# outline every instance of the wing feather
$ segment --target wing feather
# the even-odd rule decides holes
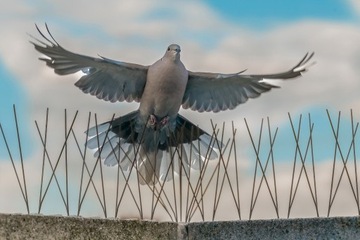
[[[279,79],[283,80],[290,79],[301,76],[313,62],[309,64],[309,60],[313,57],[314,53],[304,55],[299,63],[289,70],[281,73],[258,75],[249,75],[243,74],[244,71],[234,74],[209,73],[203,72],[189,72],[189,77],[182,103],[182,107],[186,109],[189,108],[196,111],[216,112],[234,108],[240,104],[245,103],[250,98],[254,98],[258,97],[263,93],[275,88],[279,87],[268,83],[264,80],[271,79]]]
[[[121,101],[140,101],[145,86],[148,67],[136,64],[121,62],[102,57],[96,58],[78,54],[71,52],[65,49],[54,39],[46,25],[47,32],[50,37],[45,36],[36,25],[36,27],[41,36],[45,39],[41,41],[35,38],[36,42],[30,42],[34,45],[35,49],[46,56],[46,58],[42,57],[39,59],[45,62],[47,66],[53,68],[55,73],[62,75],[66,75],[75,73],[81,71],[85,74],[74,84],[85,93],[88,93],[97,97],[97,98],[112,102]]]

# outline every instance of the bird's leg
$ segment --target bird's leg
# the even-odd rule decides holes
[[[148,121],[148,124],[152,127],[156,125],[157,121],[156,115],[155,117],[153,114],[150,114]]]
[[[165,117],[161,119],[160,123],[161,127],[165,126],[168,122],[169,120],[169,116],[165,116]]]
[[[160,120],[158,120],[158,119],[155,115],[151,114],[150,116],[149,114],[148,122],[148,126],[155,129],[160,129],[164,127],[168,124],[170,118],[168,117],[170,116],[166,116],[164,117]]]

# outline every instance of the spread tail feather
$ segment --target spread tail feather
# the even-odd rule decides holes
[[[171,134],[168,129],[156,130],[138,125],[138,111],[134,111],[124,116],[118,118],[110,122],[106,122],[97,126],[90,128],[87,132],[88,136],[87,147],[95,151],[94,156],[103,159],[106,166],[114,166],[118,163],[123,171],[128,171],[133,166],[138,170],[140,184],[154,185],[159,181],[168,181],[172,179],[175,174],[189,175],[190,169],[200,170],[206,161],[218,158],[218,144],[213,137],[180,115],[176,117],[176,127]],[[144,132],[139,132],[140,128]],[[223,144],[219,142],[221,148]],[[136,166],[133,164],[135,159]]]
[[[159,179],[160,167],[162,160],[162,151],[158,151],[146,152],[143,147],[140,150],[140,159],[138,159],[137,170],[139,174],[139,180],[140,184],[144,185],[146,184],[153,185],[157,183]]]

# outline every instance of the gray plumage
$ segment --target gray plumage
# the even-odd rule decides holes
[[[172,44],[167,48],[163,57],[150,66],[145,66],[117,61],[102,57],[95,58],[73,53],[60,46],[52,36],[47,26],[46,28],[50,38],[47,37],[35,26],[46,42],[32,42],[36,49],[47,57],[41,59],[59,75],[66,75],[81,71],[85,74],[75,83],[84,93],[88,93],[106,101],[114,102],[119,101],[132,101],[141,102],[138,110],[111,121],[89,129],[87,146],[95,150],[95,156],[104,159],[106,165],[111,165],[119,164],[124,170],[128,170],[133,163],[136,154],[133,144],[140,146],[136,166],[140,176],[139,180],[143,184],[154,184],[159,180],[163,181],[171,179],[172,174],[166,174],[171,163],[173,152],[180,144],[188,147],[192,144],[194,153],[199,161],[189,162],[188,157],[191,153],[186,149],[182,150],[180,162],[176,163],[178,171],[181,165],[185,166],[185,173],[192,168],[199,168],[203,159],[212,159],[217,157],[216,146],[212,145],[212,137],[208,134],[178,114],[180,106],[200,112],[215,112],[232,109],[251,98],[258,97],[261,93],[266,92],[278,86],[267,83],[265,79],[288,79],[300,76],[306,70],[313,53],[305,55],[299,63],[289,70],[281,73],[260,75],[247,75],[242,72],[230,74],[195,72],[188,71],[180,60],[180,45]],[[206,157],[206,151],[202,151],[193,144],[194,140],[199,140],[204,149],[210,149]]]

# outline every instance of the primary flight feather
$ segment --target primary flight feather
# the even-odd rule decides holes
[[[181,107],[201,112],[217,112],[233,108],[251,98],[257,97],[262,93],[278,87],[263,81],[269,79],[288,79],[298,77],[306,70],[314,53],[306,54],[297,65],[287,71],[275,74],[253,75],[247,75],[242,72],[231,74],[196,72],[188,71],[180,59],[180,45],[172,44],[168,46],[163,57],[150,66],[146,66],[112,60],[104,57],[95,58],[74,53],[67,50],[57,43],[46,26],[49,37],[46,36],[35,26],[45,41],[32,42],[36,50],[47,57],[41,59],[59,75],[66,75],[81,71],[85,74],[74,84],[85,93],[89,93],[100,99],[112,102],[121,101],[135,101],[140,103],[139,109],[126,115],[92,128],[87,133],[89,138],[87,143],[88,147],[97,150],[94,156],[103,158],[107,165],[119,164],[123,170],[128,170],[134,162],[134,143],[139,146],[138,160],[135,164],[140,175],[140,184],[154,184],[158,181],[171,179],[172,174],[167,174],[173,158],[173,149],[181,144],[189,145],[198,140],[205,151],[200,149],[197,144],[192,146],[196,156],[190,162],[188,155],[193,153],[182,150],[180,162],[177,166],[177,172],[181,166],[188,172],[191,168],[198,168],[202,160],[216,158],[216,148],[210,135],[177,113]]]

